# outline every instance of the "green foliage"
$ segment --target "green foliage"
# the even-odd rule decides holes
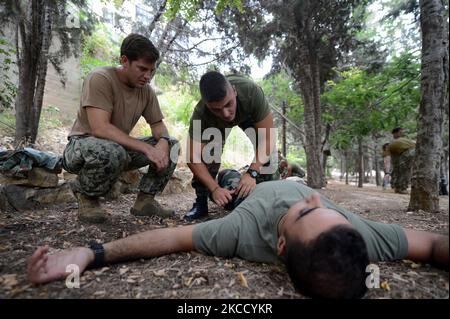
[[[292,79],[283,70],[273,75],[268,78],[263,80],[259,83],[263,90],[266,97],[270,102],[274,106],[281,111],[281,106],[283,101],[285,101],[288,107],[287,116],[291,119],[296,122],[302,121],[303,115],[303,106],[300,95],[296,92],[294,83]]]
[[[294,162],[300,164],[301,168],[306,168],[306,155],[304,149],[294,145],[290,145],[287,151],[286,158],[290,163]]]
[[[171,74],[167,74],[167,70],[163,64],[155,77],[155,82],[157,89],[162,91],[162,94],[158,96],[158,99],[164,114],[172,123],[179,122],[186,127],[189,125],[190,118],[196,104],[201,99],[198,91],[197,85],[192,85],[188,83],[187,72],[183,72],[179,74],[179,81],[174,82],[174,78]]]
[[[165,14],[168,19],[173,19],[179,14],[188,20],[192,20],[196,18],[198,11],[205,3],[201,0],[168,0],[167,5],[167,10]],[[220,14],[224,11],[226,7],[237,8],[241,13],[243,10],[243,5],[242,0],[216,0],[214,10],[216,14]]]
[[[0,112],[0,136],[10,136],[14,135],[15,131],[15,117],[11,110],[8,109],[8,110]]]
[[[41,117],[40,126],[45,129],[49,129],[56,128],[63,126],[63,124],[59,118],[60,109],[58,107],[51,105],[47,105],[47,106],[43,108],[43,113]]]
[[[84,79],[88,73],[92,71],[94,68],[102,66],[109,66],[117,64],[119,55],[120,45],[112,40],[106,27],[101,23],[96,25],[94,32],[84,38],[82,45],[82,55],[81,60],[82,78]]]
[[[322,97],[324,104],[324,122],[333,124],[334,129],[329,140],[335,149],[345,150],[354,142],[356,137],[361,137],[390,132],[393,127],[402,126],[411,130],[415,130],[417,109],[420,102],[419,63],[418,58],[411,54],[406,53],[398,57],[393,58],[379,73],[371,73],[358,68],[351,68],[337,72],[337,76],[335,80],[327,82],[326,89]]]
[[[17,93],[17,87],[11,80],[9,76],[9,72],[11,68],[15,62],[12,61],[12,56],[16,53],[12,46],[8,42],[8,41],[0,37],[0,79],[1,77],[0,86],[0,113],[6,109],[12,109],[14,105],[15,97]]]

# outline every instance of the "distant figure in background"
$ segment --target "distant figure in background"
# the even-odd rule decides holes
[[[391,177],[392,175],[391,185],[395,192],[401,194],[408,194],[407,190],[411,179],[412,163],[415,156],[415,142],[407,138],[403,137],[404,131],[400,126],[392,130],[394,140],[388,145],[388,150],[391,156],[392,164],[392,170]]]
[[[391,156],[388,149],[389,143],[385,143],[382,147],[383,153],[384,173],[383,184],[383,188],[384,190],[388,188],[390,186],[391,182]]]
[[[295,163],[289,164],[287,160],[281,160],[279,163],[279,168],[280,178],[282,179],[286,179],[287,177],[296,176],[302,178],[306,175],[304,171],[299,164]]]

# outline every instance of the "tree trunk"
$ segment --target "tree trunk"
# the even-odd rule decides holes
[[[305,130],[306,140],[305,146],[307,161],[307,185],[313,188],[320,188],[324,186],[324,180],[321,162],[321,136],[316,134],[320,133],[321,121],[320,116],[321,112],[320,107],[320,95],[317,96],[316,82],[320,83],[319,79],[315,79],[318,73],[314,66],[318,68],[317,63],[310,63],[314,59],[310,52],[306,44],[302,44],[299,51],[299,59],[302,63],[303,67],[298,70],[300,81],[300,89],[304,105]]]
[[[344,157],[341,152],[340,156],[341,154],[340,159],[340,176],[339,178],[341,182],[344,176]]]
[[[443,110],[446,99],[448,84],[448,36],[446,25],[445,10],[442,0],[420,0],[421,15],[422,45],[421,100],[419,111],[418,129],[415,161],[413,166],[411,194],[408,210],[422,210],[432,212],[439,211],[438,185],[439,181],[439,170],[442,147],[442,130]]]
[[[52,34],[52,18],[49,5],[48,5],[43,8],[44,12],[43,16],[42,41],[42,48],[39,60],[37,74],[37,82],[30,123],[30,141],[33,145],[37,137],[43,101],[44,92],[46,81],[47,70],[49,49],[51,44]]]
[[[150,38],[155,27],[157,22],[160,20],[163,14],[166,10],[167,0],[164,0],[159,7],[157,12],[155,14],[152,21],[148,27],[147,30],[148,30],[146,35],[149,39]]]
[[[448,105],[448,101],[445,104],[445,112],[446,114],[444,119],[443,128],[443,149],[441,157],[440,175],[441,183],[440,188],[443,187],[443,192],[448,194],[449,175],[449,122]]]
[[[375,147],[374,154],[374,158],[375,174],[375,178],[376,186],[380,186],[381,184],[381,176],[380,172],[379,161],[378,154],[376,149]]]
[[[348,152],[346,149],[345,154],[345,184],[347,185],[349,184],[349,180],[348,176],[349,172],[348,157]]]
[[[359,137],[358,140],[358,187],[361,188],[363,187],[364,175],[364,160],[363,145],[363,141],[361,137]]]
[[[33,144],[36,138],[42,104],[44,90],[47,61],[42,55],[43,53],[48,57],[48,50],[51,40],[51,32],[51,26],[48,25],[51,20],[47,1],[43,0],[34,0],[29,3],[22,1],[17,2],[18,9],[22,14],[18,23],[18,31],[20,39],[20,47],[16,48],[19,53],[19,58],[18,62],[19,70],[19,82],[15,110],[16,108],[16,125],[15,144]]]

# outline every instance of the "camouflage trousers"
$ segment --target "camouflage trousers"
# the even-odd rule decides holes
[[[391,184],[392,188],[398,191],[406,191],[409,185],[411,178],[412,169],[412,165],[415,154],[415,147],[408,150],[397,156],[391,156],[392,163]]]
[[[154,195],[163,191],[174,171],[177,163],[177,157],[174,162],[169,158],[169,165],[164,171],[157,172],[153,163],[142,153],[127,150],[122,146],[112,141],[89,136],[72,136],[64,151],[63,158],[63,166],[66,171],[78,175],[72,186],[74,191],[77,191],[88,196],[97,197],[104,195],[110,191],[122,172],[132,170],[149,165],[148,172],[141,178],[139,189],[142,192]],[[157,145],[157,140],[153,137],[138,138],[144,142],[151,145]],[[169,153],[176,144],[178,148],[178,141],[171,138],[169,145],[170,146]],[[178,151],[175,156],[178,157]]]

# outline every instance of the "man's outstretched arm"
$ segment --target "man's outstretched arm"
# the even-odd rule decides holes
[[[192,235],[193,225],[170,228],[165,228],[147,231],[105,244],[104,245],[106,263],[111,264],[123,261],[155,257],[177,252],[188,251],[194,250]],[[81,274],[94,260],[94,255],[91,249],[83,247],[79,247],[62,251],[51,255],[47,255],[48,247],[39,247],[31,257],[29,258],[27,268],[28,279],[33,283],[44,283],[65,278],[70,274],[65,272],[67,265],[72,264],[78,265]]]
[[[407,259],[419,262],[428,263],[443,269],[448,270],[449,266],[449,237],[447,236],[436,234],[429,232],[405,229],[405,233],[408,241],[408,254]]]

